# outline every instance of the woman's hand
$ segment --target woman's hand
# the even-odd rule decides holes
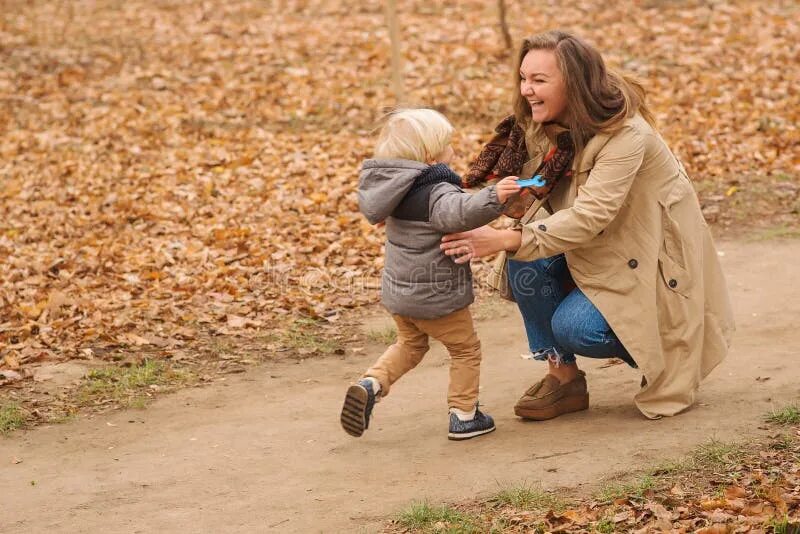
[[[521,188],[517,183],[518,177],[514,176],[509,176],[499,181],[495,186],[498,199],[501,204],[505,204],[509,197],[519,192]]]
[[[471,259],[493,254],[503,250],[516,250],[521,244],[521,232],[513,230],[497,230],[486,225],[469,231],[445,235],[442,239],[441,249],[447,256],[455,256],[454,261],[459,264],[468,263]]]

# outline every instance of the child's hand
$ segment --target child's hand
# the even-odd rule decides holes
[[[499,181],[496,185],[496,191],[499,202],[504,204],[508,198],[521,190],[521,187],[517,183],[518,177],[514,176],[509,176]]]

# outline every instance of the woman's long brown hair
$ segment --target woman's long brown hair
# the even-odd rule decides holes
[[[598,133],[612,133],[622,127],[624,120],[638,113],[653,126],[655,122],[654,117],[645,102],[645,91],[641,83],[631,77],[607,68],[601,55],[594,47],[572,34],[564,31],[553,30],[523,40],[516,61],[515,78],[517,85],[514,93],[513,108],[518,123],[526,130],[531,123],[531,110],[528,101],[521,95],[519,85],[519,69],[526,54],[531,50],[553,50],[564,80],[567,94],[567,124],[562,125],[570,129],[577,153],[581,151],[587,142]]]

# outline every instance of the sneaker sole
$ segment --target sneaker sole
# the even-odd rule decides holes
[[[448,433],[448,439],[451,440],[458,441],[465,440],[469,439],[492,432],[496,430],[496,426],[494,426],[489,429],[482,430],[469,433],[462,433],[458,434],[454,433]]]
[[[350,435],[356,437],[360,437],[363,433],[366,427],[366,410],[368,398],[368,392],[364,387],[357,385],[353,385],[348,388],[341,413],[340,420],[343,429]]]
[[[554,418],[564,414],[588,409],[589,403],[589,394],[581,397],[570,397],[562,400],[555,404],[545,408],[535,409],[521,407],[515,406],[514,411],[516,415],[525,419],[536,420],[546,420]]]

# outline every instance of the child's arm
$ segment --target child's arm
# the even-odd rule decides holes
[[[470,194],[451,184],[440,184],[434,187],[430,197],[429,206],[429,219],[433,227],[438,231],[445,233],[450,233],[470,230],[485,225],[498,217],[502,212],[505,201],[514,193],[518,192],[520,188],[516,183],[516,177],[509,177],[500,181],[496,185],[485,188],[475,194]]]

